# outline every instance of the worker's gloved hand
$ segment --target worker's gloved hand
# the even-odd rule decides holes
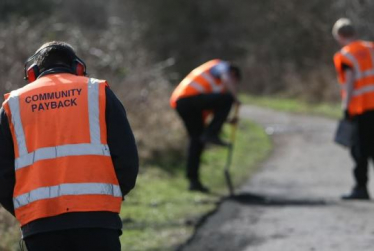
[[[346,110],[348,109],[344,110],[343,115],[344,120],[349,120],[347,121],[351,120],[351,118],[348,110]]]

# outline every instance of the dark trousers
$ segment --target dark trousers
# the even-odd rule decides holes
[[[119,240],[120,232],[119,230],[92,228],[82,228],[80,229],[73,229],[56,231],[33,235],[24,239],[28,251],[97,251],[121,251],[121,245]]]
[[[233,98],[231,94],[202,94],[200,95],[178,99],[176,109],[183,121],[189,136],[189,142],[187,154],[187,177],[191,180],[199,180],[199,173],[200,157],[204,148],[204,145],[201,140],[202,133],[213,136],[218,135],[224,122],[226,120],[231,108],[233,102]],[[207,110],[211,110],[213,113],[213,118],[209,125],[205,126],[202,112]]]
[[[374,111],[369,111],[354,117],[357,127],[357,134],[355,138],[355,142],[351,149],[351,154],[355,163],[353,171],[357,187],[358,186],[366,186],[368,181],[368,167],[369,159],[374,160]]]

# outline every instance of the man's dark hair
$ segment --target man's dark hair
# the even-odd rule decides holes
[[[240,81],[242,76],[241,77],[241,72],[240,68],[236,65],[232,64],[230,64],[229,70],[231,74],[233,74],[238,81]]]
[[[354,26],[342,26],[338,31],[338,33],[341,37],[346,38],[350,38],[354,37],[356,33],[354,28],[352,27]]]
[[[75,51],[71,45],[67,43],[63,42],[56,41],[52,41],[44,44],[36,51],[35,63],[37,64],[41,72],[55,67],[64,67],[71,68],[73,62],[76,57]]]
[[[355,28],[350,20],[346,18],[339,18],[341,19],[337,20],[333,27],[332,33],[335,39],[338,39],[339,36],[346,39],[353,38],[356,36],[356,32]]]

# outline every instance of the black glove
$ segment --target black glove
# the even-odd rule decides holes
[[[344,109],[343,116],[344,120],[348,120],[349,121],[351,119],[350,116],[348,109],[346,109],[345,111]]]

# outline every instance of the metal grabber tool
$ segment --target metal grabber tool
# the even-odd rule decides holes
[[[231,128],[230,143],[228,147],[228,152],[226,164],[224,169],[224,173],[230,196],[234,196],[234,188],[233,186],[229,169],[231,165],[234,146],[236,135],[237,128],[238,124],[238,117],[240,104],[235,104],[234,113],[234,119],[235,121],[231,124]]]

